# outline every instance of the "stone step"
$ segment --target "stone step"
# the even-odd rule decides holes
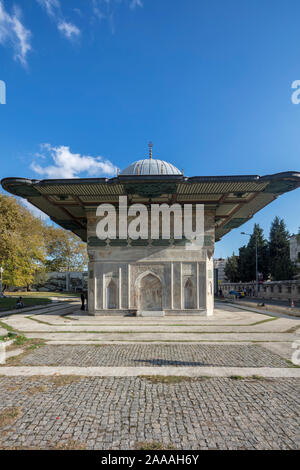
[[[149,333],[109,333],[103,334],[94,332],[86,333],[84,331],[72,332],[54,332],[37,331],[23,333],[29,338],[37,338],[46,340],[73,341],[81,340],[88,341],[100,341],[104,343],[112,341],[127,342],[137,342],[135,341],[150,342],[154,341],[161,342],[175,342],[226,341],[234,342],[245,341],[258,341],[263,342],[267,341],[284,342],[294,342],[297,335],[285,333],[242,333],[238,332],[228,333],[188,333],[184,334],[180,333]]]
[[[18,366],[14,367],[1,367],[1,375],[10,376],[42,376],[77,375],[85,377],[123,377],[146,376],[151,376],[156,375],[163,376],[212,377],[229,377],[233,376],[246,377],[258,376],[272,378],[300,378],[300,369],[296,368],[285,368],[227,367],[174,367],[170,366],[164,367],[83,367],[61,366],[54,367],[52,366]]]
[[[141,310],[143,311],[137,311],[137,316],[140,317],[164,317],[165,314],[164,311],[147,311]]]

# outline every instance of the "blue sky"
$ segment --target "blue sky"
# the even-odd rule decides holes
[[[0,177],[17,176],[40,178],[114,175],[117,167],[121,169],[147,154],[147,142],[153,140],[153,155],[173,163],[187,175],[268,174],[291,170],[300,171],[300,105],[291,103],[292,82],[300,78],[300,4],[297,0],[93,0],[0,0],[0,80],[5,81],[7,89],[6,105],[0,105]],[[300,225],[300,190],[281,197],[258,214],[241,229],[250,232],[256,221],[268,232],[270,224],[275,215],[283,216],[290,231],[295,233]],[[216,256],[227,256],[247,241],[237,228],[216,245]]]

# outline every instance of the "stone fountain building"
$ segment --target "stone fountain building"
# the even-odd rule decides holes
[[[114,178],[32,180],[20,178],[6,178],[2,180],[3,188],[13,194],[26,199],[37,208],[48,214],[55,223],[79,236],[87,245],[89,260],[89,315],[105,315],[137,313],[143,315],[176,315],[181,314],[212,315],[214,306],[213,265],[214,244],[230,231],[248,221],[253,215],[282,194],[300,186],[300,173],[290,172],[264,176],[251,175],[231,176],[201,176],[187,177],[170,163],[152,158],[151,149],[149,158],[134,162]],[[204,244],[199,248],[189,239],[136,239],[118,239],[100,240],[96,234],[97,221],[96,211],[99,204],[108,203],[118,207],[119,196],[127,196],[128,206],[138,203],[144,204],[150,208],[151,204],[204,204]]]

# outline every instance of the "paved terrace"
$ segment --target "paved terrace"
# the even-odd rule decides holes
[[[1,318],[3,328],[10,328],[29,338],[32,344],[42,339],[42,344],[9,350],[7,363],[0,367],[0,448],[66,448],[70,447],[94,449],[136,449],[145,445],[179,449],[300,449],[299,435],[300,397],[300,369],[292,364],[293,343],[300,339],[300,318],[277,314],[262,314],[219,303],[212,318],[182,316],[158,318],[110,317],[90,317],[75,309],[60,314],[57,310],[26,312]]]

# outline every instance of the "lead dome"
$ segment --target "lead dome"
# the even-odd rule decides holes
[[[172,164],[163,160],[156,159],[150,158],[152,159],[144,159],[136,161],[131,164],[120,173],[120,175],[162,175],[160,174],[167,175],[181,175],[181,171]]]

